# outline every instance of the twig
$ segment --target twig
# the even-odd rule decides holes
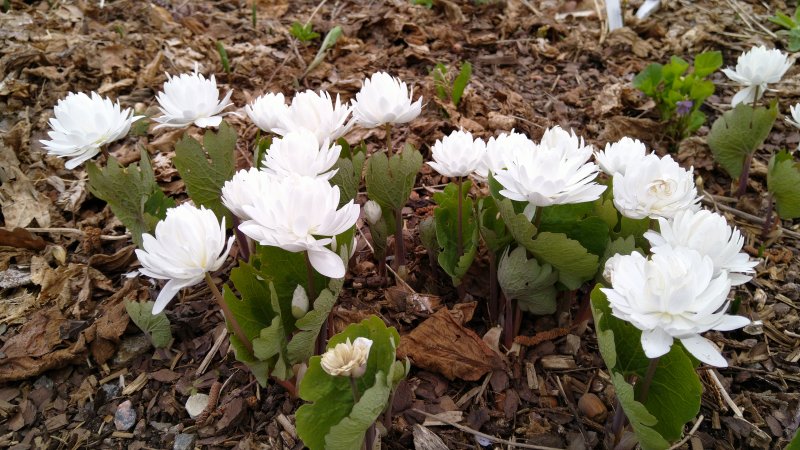
[[[575,417],[577,423],[580,431],[583,436],[585,442],[589,443],[589,439],[587,436],[586,431],[576,409],[573,405],[571,400],[567,395],[563,387],[560,377],[555,376],[559,390],[567,405],[570,410]]]
[[[544,450],[563,450],[558,448],[519,443],[509,441],[486,434],[448,420],[442,417],[414,408],[412,411],[454,427],[460,430],[473,435],[484,438],[493,442],[509,446],[510,447]]]
[[[221,331],[217,337],[211,349],[204,358],[199,366],[196,371],[196,376],[202,375],[207,369],[214,355],[219,349],[222,343],[227,335],[227,329],[223,326]]]
[[[719,389],[722,396],[727,405],[731,408],[737,418],[744,419],[742,412],[739,407],[735,404],[730,396],[727,392],[713,369],[706,370],[710,377],[714,382],[718,389]]]
[[[25,230],[34,233],[51,233],[74,234],[84,236],[87,234],[83,231],[78,229],[70,228],[25,228]],[[129,239],[132,236],[128,233],[121,235],[101,235],[100,238],[102,240],[107,240],[112,241]]]
[[[704,419],[704,415],[700,415],[688,433],[684,437],[684,438],[669,448],[668,450],[674,450],[678,448],[687,442],[699,428],[699,427]]]
[[[386,265],[386,268],[394,275],[395,279],[405,286],[413,295],[418,293],[394,271],[390,265]],[[356,227],[357,232],[361,235],[369,249],[374,253],[374,249],[367,238],[364,235],[360,228]]]
[[[207,406],[195,420],[195,423],[199,426],[204,426],[211,414],[216,408],[220,393],[223,385],[219,381],[215,381],[212,386],[209,393],[209,400]]]
[[[723,211],[728,212],[740,218],[753,222],[758,225],[763,225],[766,219],[764,219],[742,211],[732,207],[714,202],[714,199],[707,198],[708,194],[704,192],[704,197],[702,198],[702,202],[708,205],[714,206],[716,208]],[[780,232],[789,237],[800,240],[800,233],[778,226],[776,229],[780,230]]]

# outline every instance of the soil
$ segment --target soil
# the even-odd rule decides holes
[[[732,199],[733,181],[714,163],[705,141],[709,125],[727,106],[736,88],[719,72],[711,77],[719,88],[703,108],[710,120],[695,136],[677,144],[665,137],[653,103],[631,86],[632,77],[647,65],[677,55],[688,59],[705,50],[721,50],[726,66],[734,65],[739,54],[753,45],[786,46],[767,18],[777,10],[791,12],[789,3],[734,0],[668,1],[650,20],[638,21],[632,15],[639,0],[626,7],[626,28],[606,33],[603,2],[542,0],[471,1],[435,0],[431,9],[403,0],[321,1],[257,0],[251,1],[105,1],[12,1],[9,12],[0,15],[0,200],[5,228],[28,228],[0,234],[0,384],[0,446],[17,450],[32,448],[191,448],[303,448],[292,425],[299,402],[278,385],[261,387],[229,351],[223,322],[206,287],[186,289],[167,311],[175,338],[168,348],[155,350],[126,315],[124,301],[154,298],[159,288],[147,279],[126,276],[139,266],[124,227],[88,189],[85,169],[65,170],[62,160],[46,155],[42,148],[53,106],[70,91],[96,91],[151,115],[157,113],[155,97],[167,75],[199,69],[233,92],[233,101],[241,107],[263,93],[324,89],[351,100],[368,74],[383,69],[407,82],[426,100],[421,117],[391,134],[394,145],[415,144],[429,161],[429,144],[460,126],[484,138],[515,128],[537,141],[548,126],[571,128],[598,148],[625,135],[638,138],[661,155],[673,150],[683,165],[695,167],[709,207],[725,214],[746,235],[748,252],[761,259],[754,281],[735,289],[740,313],[762,323],[729,333],[709,333],[731,363],[727,369],[701,368],[704,391],[698,426],[681,448],[784,448],[800,423],[800,298],[796,224],[785,220],[763,240],[760,235],[766,208],[766,162],[774,150],[797,147],[800,134],[781,120],[757,153],[746,197]],[[472,381],[414,367],[394,399],[395,418],[381,445],[391,449],[413,448],[420,433],[434,432],[448,448],[477,448],[488,444],[469,429],[522,444],[574,449],[609,447],[608,419],[615,409],[614,391],[600,354],[586,307],[589,285],[550,316],[525,316],[515,354],[497,356],[504,367]],[[448,181],[425,166],[404,212],[410,286],[381,286],[373,256],[361,239],[334,315],[337,330],[374,312],[405,336],[444,306],[464,310],[467,328],[491,343],[493,334],[481,305],[487,296],[486,254],[479,255],[466,283],[466,300],[461,303],[446,274],[432,267],[417,234],[417,223],[432,212],[431,194]],[[111,145],[110,152],[125,164],[138,160],[141,146],[151,154],[158,181],[167,194],[185,200],[185,187],[171,164],[174,144],[184,131],[153,131],[151,126]],[[472,63],[473,75],[458,108],[436,96],[430,70],[438,62],[455,72],[463,60]],[[345,32],[320,65],[305,73],[322,39],[302,43],[289,34],[291,23],[309,21],[322,35],[338,24]],[[203,424],[190,418],[183,405],[190,394],[219,390],[218,405]],[[240,134],[238,166],[247,168],[257,130],[243,115],[227,117]],[[800,71],[795,66],[767,97],[778,99],[784,111],[799,98]],[[352,131],[348,142],[364,141],[371,152],[385,144],[383,129]],[[231,71],[225,72],[217,44],[225,46]],[[423,412],[438,415],[463,427],[433,422]]]

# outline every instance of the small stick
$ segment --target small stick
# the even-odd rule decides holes
[[[223,385],[219,381],[215,381],[212,386],[209,393],[209,400],[207,406],[195,420],[195,423],[199,426],[204,426],[211,414],[216,408],[218,402],[221,389]]]
[[[413,294],[418,294],[407,282],[404,281],[390,265],[386,265],[386,269],[394,275],[395,279],[401,283],[409,292]],[[374,249],[368,240],[364,235],[360,228],[356,227],[356,231],[360,234],[368,248],[374,253]]]
[[[211,349],[204,358],[200,365],[196,371],[196,376],[202,375],[207,369],[214,355],[219,349],[227,334],[227,331],[224,326],[222,330],[218,335]]]
[[[668,450],[674,450],[680,447],[688,441],[699,428],[702,423],[704,419],[704,415],[700,415],[697,419],[694,424],[690,430],[683,439],[678,442],[669,448]]]
[[[78,229],[70,228],[23,228],[27,231],[34,233],[52,233],[73,234],[77,234],[83,236],[86,234],[84,231]],[[111,241],[120,240],[125,240],[130,238],[132,236],[128,233],[121,235],[101,235],[100,238],[102,240],[107,240]]]
[[[734,414],[737,418],[744,419],[743,414],[741,410],[734,402],[730,396],[727,392],[713,369],[709,369],[707,372],[719,390],[723,398],[726,403],[732,410]]]

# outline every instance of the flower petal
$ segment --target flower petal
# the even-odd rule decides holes
[[[330,278],[342,278],[345,274],[345,267],[341,258],[335,253],[327,248],[321,247],[322,248],[309,249],[308,251],[309,259],[313,268],[323,275]]]
[[[661,328],[657,328],[643,331],[641,337],[641,343],[646,355],[650,358],[656,358],[668,353],[672,344],[673,338]]]
[[[720,367],[727,367],[728,363],[714,343],[699,335],[695,335],[685,338],[681,338],[681,341],[687,351],[699,360],[713,366]]]

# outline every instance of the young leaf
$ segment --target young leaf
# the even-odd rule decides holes
[[[325,449],[330,450],[348,450],[362,448],[366,433],[369,428],[376,420],[387,406],[391,390],[387,382],[387,376],[382,370],[375,375],[375,383],[365,391],[359,400],[353,407],[348,416],[332,427],[325,437]]]
[[[472,65],[468,62],[463,62],[458,75],[453,83],[451,98],[455,106],[458,106],[462,97],[464,91],[471,77],[472,71]]]
[[[533,255],[557,269],[559,273],[559,281],[570,289],[577,289],[581,283],[592,278],[598,269],[598,256],[590,253],[577,241],[569,238],[563,233],[540,232],[529,245],[529,249]]]
[[[431,71],[431,75],[434,81],[434,87],[438,97],[442,100],[446,101],[449,96],[449,88],[446,76],[447,69],[445,65],[441,63],[437,63]]]
[[[337,25],[327,33],[315,57],[304,72],[303,77],[314,69],[320,64],[322,63],[329,49],[332,48],[341,36],[343,32],[341,26]],[[311,39],[318,37],[319,33],[311,33],[314,35]]]
[[[304,25],[299,22],[295,21],[290,28],[290,34],[302,42],[307,42],[316,38],[320,36],[319,33],[313,31],[313,25],[310,23]]]
[[[417,175],[422,166],[423,160],[421,153],[412,146],[407,145],[402,152],[394,155],[389,160],[385,153],[373,153],[367,161],[365,180],[369,198],[380,204],[383,209],[393,211],[401,208],[405,205],[414,186]]]
[[[694,64],[694,75],[700,78],[703,78],[711,74],[720,68],[723,63],[722,53],[718,51],[710,51],[708,52],[700,53],[695,57]]]
[[[553,271],[552,267],[548,264],[541,264],[534,258],[528,259],[526,249],[522,247],[518,247],[509,253],[507,249],[499,263],[497,271],[498,282],[508,300],[517,300],[520,307],[523,311],[544,315],[553,313],[556,309],[556,292],[555,284],[558,280],[558,273]]]
[[[769,17],[768,20],[778,25],[790,30],[797,27],[799,25],[791,17],[780,11],[778,11],[775,16]]]
[[[650,97],[654,97],[663,78],[663,73],[664,67],[662,64],[654,63],[649,65],[641,72],[634,77],[633,82],[633,86],[642,91],[646,95]]]
[[[224,47],[224,44],[220,41],[216,41],[216,48],[220,58],[224,71],[229,74],[231,73],[230,65],[227,53]]]
[[[262,329],[268,327],[279,313],[272,308],[271,302],[265,300],[270,298],[270,288],[268,283],[259,272],[251,265],[241,261],[238,266],[231,271],[230,279],[242,298],[238,298],[226,284],[223,290],[224,299],[247,338],[251,340],[259,336]]]
[[[772,156],[768,166],[767,181],[768,189],[775,199],[776,207],[779,216],[784,219],[792,219],[800,217],[800,167],[789,152],[781,151]]]
[[[288,345],[288,359],[293,363],[299,363],[304,362],[310,358],[314,353],[314,348],[317,337],[323,325],[335,303],[339,295],[343,284],[343,280],[331,280],[330,284],[328,289],[323,290],[313,304],[313,309],[304,316],[296,321],[295,326],[299,331],[294,335]]]
[[[759,107],[754,110],[752,106],[741,102],[732,110],[725,113],[715,121],[708,136],[707,141],[716,161],[734,178],[741,176],[745,158],[756,150],[765,140],[772,128],[777,116],[777,103],[773,102],[770,108]]]
[[[173,161],[181,177],[185,183],[187,191],[190,197],[198,206],[202,205],[214,211],[218,218],[227,217],[226,225],[232,225],[230,214],[221,202],[221,189],[224,183],[232,178],[235,172],[234,161],[234,154],[237,136],[233,128],[223,121],[217,133],[207,132],[204,137],[202,147],[199,142],[188,136],[184,136],[177,144]]]
[[[501,217],[494,198],[490,197],[480,198],[478,205],[478,220],[480,228],[480,234],[490,251],[497,252],[510,244],[514,239],[508,231],[504,222]]]
[[[169,319],[163,311],[153,316],[152,311],[155,302],[150,301],[144,302],[138,302],[132,301],[125,304],[126,310],[132,321],[144,332],[148,335],[154,347],[159,348],[164,348],[169,344],[172,338]]]
[[[362,151],[358,151],[351,158],[345,157],[340,158],[332,168],[337,171],[330,181],[334,185],[340,188],[340,196],[339,207],[356,198],[361,182],[361,177],[366,154]]]
[[[458,189],[455,183],[448,184],[443,192],[434,194],[434,199],[438,205],[434,211],[437,241],[440,248],[438,259],[440,266],[450,275],[455,286],[460,285],[462,279],[469,269],[477,252],[478,242],[478,229],[473,212],[473,201],[468,196],[468,192],[471,185],[470,181],[464,181],[462,188],[462,211],[463,255],[458,255],[457,241],[458,199]]]
[[[699,410],[702,391],[702,385],[695,371],[695,365],[679,344],[675,343],[667,354],[661,357],[649,389],[647,399],[644,404],[634,400],[634,388],[625,379],[634,375],[642,379],[645,375],[650,362],[641,347],[641,332],[632,325],[613,316],[608,301],[597,285],[591,295],[591,302],[601,354],[610,372],[620,403],[629,419],[644,449],[665,449],[670,445],[666,442],[680,438],[685,423],[694,418]]]
[[[141,246],[143,233],[152,232],[157,222],[165,217],[167,208],[174,206],[174,201],[163,194],[157,183],[147,152],[142,148],[139,166],[134,163],[125,168],[119,165],[115,158],[110,157],[105,168],[99,168],[91,161],[87,162],[87,169],[89,177],[89,190],[95,196],[107,202],[113,213],[126,227],[130,231],[132,239],[137,246]]]

